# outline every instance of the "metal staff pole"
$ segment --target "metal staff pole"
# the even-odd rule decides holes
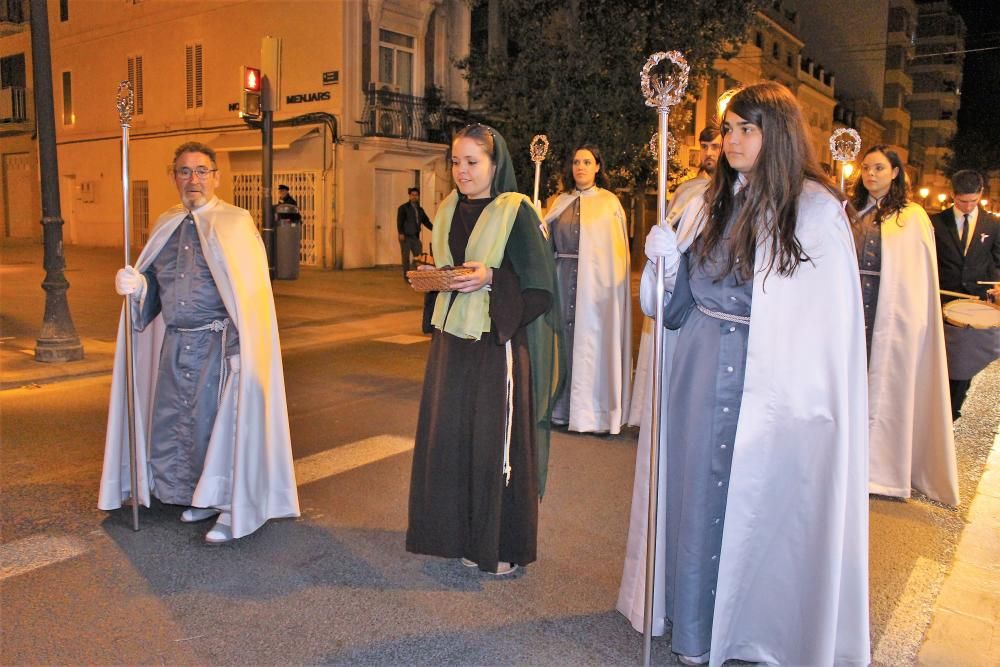
[[[844,169],[846,164],[854,160],[860,151],[861,145],[861,137],[855,129],[845,127],[836,129],[830,137],[829,143],[832,156],[839,164],[839,183],[841,191],[844,191],[845,181]]]
[[[124,309],[125,331],[126,391],[130,468],[130,501],[132,509],[133,530],[139,531],[139,523],[138,466],[137,462],[138,444],[136,436],[134,394],[135,381],[134,376],[133,331],[131,304],[131,296],[126,296]],[[116,98],[116,105],[122,130],[122,182],[123,202],[124,258],[125,265],[131,265],[130,238],[131,227],[130,204],[129,132],[134,107],[134,96],[131,83],[127,80],[120,83]]]
[[[540,173],[541,163],[545,160],[549,146],[547,136],[543,134],[539,134],[534,136],[530,144],[530,154],[535,167],[534,176],[533,201],[536,207],[540,209],[539,191],[540,189]]]
[[[649,667],[651,650],[654,572],[655,566],[661,419],[660,400],[662,391],[663,327],[663,308],[665,267],[663,257],[656,260],[656,305],[652,367],[653,371],[649,488],[643,629],[643,665]],[[657,52],[650,56],[641,71],[641,87],[646,105],[657,109],[659,120],[657,157],[658,161],[657,224],[661,226],[665,222],[668,166],[668,121],[670,108],[683,100],[687,85],[689,66],[680,51]],[[669,60],[673,65],[672,71],[665,75],[655,76],[650,73],[662,60]]]

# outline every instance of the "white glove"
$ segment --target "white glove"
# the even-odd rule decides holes
[[[655,225],[651,229],[646,239],[644,248],[646,256],[655,263],[658,258],[664,258],[666,266],[674,266],[679,260],[680,254],[677,241],[676,233],[668,226]]]
[[[116,273],[115,280],[115,289],[118,294],[124,296],[129,295],[136,300],[141,299],[146,290],[146,278],[132,266],[127,265]]]

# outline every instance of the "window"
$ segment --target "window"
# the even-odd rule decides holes
[[[132,224],[132,241],[135,246],[140,248],[146,244],[149,234],[149,184],[147,180],[133,180],[131,186]]]
[[[764,45],[763,35],[760,31],[756,31],[755,34],[754,42],[757,47],[763,49]]]
[[[384,29],[379,29],[379,54],[378,77],[379,85],[395,88],[399,92],[412,95],[413,85],[414,37]]]
[[[775,41],[772,45],[772,55],[774,59],[780,59],[780,45]]]
[[[69,19],[69,0],[60,0],[59,4],[60,22],[67,22]]]
[[[191,110],[204,108],[203,89],[203,48],[201,43],[185,46],[186,92],[186,109]]]
[[[0,58],[0,87],[5,88],[15,87],[24,89],[26,86],[26,74],[24,53],[12,55]]]
[[[127,77],[132,86],[134,97],[134,115],[138,116],[143,114],[144,103],[143,84],[143,56],[136,55],[128,57],[127,62]]]
[[[75,115],[73,111],[72,94],[72,81],[71,72],[65,70],[62,75],[63,109],[63,125],[73,125],[75,122]]]

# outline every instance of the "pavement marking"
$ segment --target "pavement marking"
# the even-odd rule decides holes
[[[388,435],[380,435],[361,440],[295,460],[295,474],[298,486],[310,483],[412,450],[414,446],[414,439]]]
[[[405,334],[396,335],[379,338],[374,339],[375,341],[403,345],[407,345],[426,342],[431,339],[427,336],[420,336]]]
[[[89,551],[89,546],[81,539],[70,536],[57,536],[35,535],[6,544],[0,545],[0,580],[26,573],[36,569],[70,559]]]
[[[926,627],[930,620],[925,612],[932,607],[946,567],[930,558],[918,557],[901,595],[873,654],[872,665],[885,665],[916,664],[916,658],[921,645]]]

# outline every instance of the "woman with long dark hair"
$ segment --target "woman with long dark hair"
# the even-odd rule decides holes
[[[465,566],[502,576],[536,560],[538,500],[544,490],[549,442],[548,416],[556,385],[552,373],[558,367],[558,301],[553,260],[540,228],[541,221],[527,197],[518,193],[510,156],[503,138],[495,129],[477,123],[457,132],[450,150],[452,174],[458,188],[441,202],[434,220],[433,243],[437,267],[465,266],[473,272],[451,279],[449,290],[438,293],[432,320],[435,330],[427,363],[414,448],[406,548],[412,552],[462,560]]]
[[[576,148],[567,160],[563,180],[563,190],[545,216],[554,250],[568,358],[565,384],[553,407],[552,420],[554,424],[567,425],[570,431],[618,434],[628,417],[632,367],[630,266],[627,225],[624,211],[616,195],[609,190],[601,151],[591,143]]]
[[[649,258],[664,257],[666,303],[655,304],[655,273],[650,262],[643,274],[641,297],[647,315],[663,306],[666,326],[679,330],[668,377],[664,376],[665,474],[660,477],[664,510],[658,513],[658,556],[654,580],[654,629],[671,626],[671,647],[683,663],[720,665],[728,659],[794,665],[869,663],[867,555],[867,445],[865,357],[860,292],[849,222],[840,196],[816,164],[796,99],[785,87],[771,81],[748,86],[730,100],[723,122],[723,155],[704,198],[685,207],[676,236],[667,226],[655,226],[645,243]],[[638,628],[643,620],[639,595],[620,595],[619,607]],[[646,510],[634,500],[631,528],[641,530],[635,515]],[[692,237],[694,242],[681,254],[677,240]],[[638,581],[627,566],[623,584]],[[645,549],[645,536],[629,542]],[[646,495],[638,482],[633,499]],[[627,562],[637,563],[637,553],[628,553]]]
[[[859,213],[852,226],[856,244],[864,309],[869,364],[870,492],[908,499],[913,486],[934,500],[954,506],[958,504],[957,466],[950,415],[946,353],[938,289],[936,247],[931,223],[923,207],[909,201],[905,169],[897,153],[885,145],[876,145],[865,151],[851,200]]]

